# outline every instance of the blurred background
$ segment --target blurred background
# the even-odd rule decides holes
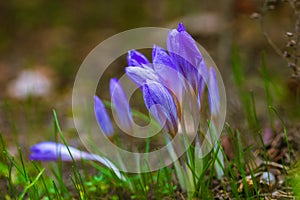
[[[0,1],[0,4],[0,126],[0,130],[12,154],[16,154],[16,143],[28,151],[29,146],[44,140],[54,140],[52,108],[57,111],[62,128],[68,139],[70,144],[75,146],[79,145],[77,134],[73,127],[71,104],[71,96],[73,83],[79,66],[90,51],[102,41],[111,36],[125,30],[140,27],[159,27],[176,28],[179,21],[183,22],[187,30],[210,54],[216,63],[224,80],[228,99],[228,110],[227,121],[232,123],[234,127],[243,128],[244,118],[241,111],[242,107],[232,73],[232,60],[234,54],[240,61],[240,67],[244,75],[243,86],[246,91],[252,91],[255,95],[257,114],[262,123],[268,126],[266,96],[264,82],[261,76],[262,54],[264,52],[267,67],[270,77],[270,88],[273,99],[273,103],[280,111],[283,117],[291,121],[299,121],[299,78],[295,78],[294,70],[289,67],[287,44],[295,37],[297,17],[289,2],[269,0],[221,0],[212,1],[196,0],[147,0],[143,1],[133,0],[128,1],[118,0],[103,1],[37,0],[24,1],[20,0]],[[123,74],[126,63],[124,58],[114,63],[104,82],[115,76]],[[276,49],[269,44],[272,40],[281,51],[276,53]],[[99,96],[108,97],[107,91],[101,89]],[[263,37],[268,32],[268,38]]]

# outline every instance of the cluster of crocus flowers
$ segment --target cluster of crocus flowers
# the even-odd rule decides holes
[[[208,98],[210,107],[211,115],[217,115],[220,108],[220,100],[218,87],[216,73],[213,67],[207,68],[206,64],[194,40],[186,31],[181,22],[177,29],[170,30],[167,40],[167,50],[155,45],[152,52],[152,63],[142,54],[134,49],[128,52],[127,60],[129,66],[125,69],[126,73],[137,86],[141,88],[146,106],[149,111],[168,133],[174,136],[182,124],[181,120],[182,108],[185,94],[189,97],[194,99],[196,103],[193,109],[196,117],[200,114],[201,100],[206,84],[209,92]],[[116,110],[124,113],[124,119],[128,122],[127,126],[131,125],[133,119],[128,116],[128,112]],[[124,104],[121,100],[113,105]],[[130,105],[126,104],[127,111]],[[123,96],[121,93],[119,96]]]
[[[203,94],[207,85],[208,90],[208,99],[211,115],[217,115],[220,108],[220,100],[216,73],[213,67],[208,68],[195,42],[185,29],[185,27],[180,23],[177,29],[170,30],[167,39],[167,51],[161,47],[154,45],[152,53],[152,63],[141,53],[135,50],[130,50],[127,57],[128,65],[125,70],[128,77],[141,89],[146,107],[152,115],[162,127],[164,131],[174,137],[184,127],[182,110],[186,99],[186,95],[188,95],[188,104],[191,108],[193,113],[193,117],[198,118],[200,114],[201,103],[203,98]],[[118,125],[123,131],[130,132],[134,131],[134,123],[128,99],[119,81],[114,77],[110,82],[110,93],[112,106],[116,112],[115,118]],[[114,135],[114,130],[109,116],[101,99],[96,96],[94,98],[94,109],[97,120],[104,134],[110,138]],[[40,143],[32,148],[33,153],[30,159],[37,160],[55,160],[59,155],[49,148],[58,148],[52,143]],[[75,152],[75,158],[94,160],[95,156],[87,153],[83,153],[72,148],[71,153]],[[71,158],[64,151],[60,158],[63,160],[67,160]],[[105,162],[101,160],[103,164],[111,168],[115,169],[114,165]],[[46,147],[50,152],[43,151]],[[115,171],[117,175],[120,171]]]
[[[181,22],[177,29],[170,30],[167,40],[167,51],[161,47],[154,45],[152,53],[152,63],[141,53],[135,50],[129,50],[127,57],[128,66],[125,70],[127,75],[141,90],[143,94],[145,105],[154,118],[159,122],[166,132],[173,136],[177,133],[181,123],[181,113],[184,95],[192,93],[189,97],[194,97],[196,114],[200,115],[201,100],[206,84],[209,92],[208,97],[211,115],[218,114],[220,106],[220,100],[218,87],[216,73],[213,67],[207,68],[206,64],[193,38],[188,34]],[[112,104],[117,114],[117,121],[120,128],[126,131],[133,131],[133,119],[131,115],[130,107],[126,95],[117,79],[113,78],[110,82],[110,91]],[[95,96],[95,110],[98,121],[103,131],[107,136],[111,137],[111,123],[108,119],[107,114],[99,98]]]

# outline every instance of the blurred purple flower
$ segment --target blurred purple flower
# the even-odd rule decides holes
[[[275,134],[271,128],[265,128],[262,133],[263,137],[263,141],[266,146],[270,145],[272,142],[275,136]]]
[[[132,133],[133,129],[133,119],[131,113],[129,102],[125,93],[123,89],[118,80],[119,79],[114,78],[110,80],[110,88],[111,102],[117,114],[117,119],[116,119],[121,128],[126,131]]]
[[[102,130],[107,137],[112,137],[114,133],[114,130],[110,119],[101,99],[96,96],[94,96],[94,110],[96,117],[97,120]]]
[[[36,144],[30,148],[31,153],[30,158],[31,160],[42,161],[56,161],[60,159],[63,161],[72,161],[72,156],[74,160],[91,160],[99,162],[109,168],[113,170],[116,175],[121,179],[124,180],[123,176],[115,165],[107,159],[95,154],[92,154],[82,151],[70,146],[66,147],[66,145],[54,142],[49,141],[47,142],[43,142]]]
[[[41,142],[31,147],[31,153],[30,158],[31,160],[50,161],[55,161],[59,159],[63,160],[64,161],[72,161],[72,159],[65,145],[63,144],[52,142]],[[71,147],[69,147],[69,149],[74,159],[75,160],[86,159],[90,160],[91,159],[90,154],[81,151],[75,148]]]

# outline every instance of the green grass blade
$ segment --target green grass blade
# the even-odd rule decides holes
[[[23,157],[22,152],[20,147],[18,147],[18,151],[21,163],[22,167],[25,180],[28,181],[28,178],[25,166],[23,159]]]
[[[43,176],[40,177],[42,183],[45,190],[45,192],[47,196],[50,200],[52,199],[49,192],[48,188],[45,182],[45,180]],[[35,164],[37,163],[32,162],[37,171],[40,172],[41,171],[37,165]]]
[[[288,150],[288,155],[290,159],[291,160],[292,160],[291,157],[292,159],[291,154],[291,148],[289,143],[288,138],[286,127],[284,122],[278,111],[274,107],[270,106],[269,109],[273,111],[280,121],[283,128],[284,138],[285,138]],[[291,162],[290,164],[292,164]]]
[[[30,184],[25,187],[22,193],[19,197],[18,199],[20,200],[24,199],[24,197],[27,191],[37,183],[39,179],[42,175],[44,173],[45,169],[43,168],[39,173],[37,176]]]
[[[57,115],[55,111],[56,110],[53,110],[53,114],[55,122],[58,132],[60,135],[60,136],[68,151],[68,152],[72,159],[72,161],[76,169],[76,172],[78,176],[79,180],[80,183],[82,187],[84,192],[86,193],[84,184],[80,173],[79,170],[78,166],[72,154],[64,137],[58,121]]]
[[[266,99],[268,107],[273,105],[273,99],[271,93],[270,87],[271,77],[268,71],[266,61],[266,57],[264,51],[262,54],[262,61],[261,70],[261,75],[263,79],[264,83],[264,87],[266,95]],[[274,117],[272,112],[268,108],[269,117],[271,122],[271,126],[274,127]]]

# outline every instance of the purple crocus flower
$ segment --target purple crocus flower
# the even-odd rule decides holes
[[[150,112],[161,124],[170,134],[174,136],[177,132],[178,128],[178,120],[177,105],[175,100],[171,94],[168,88],[157,82],[149,80],[145,84],[143,88],[143,94],[145,103],[147,108]]]
[[[201,80],[207,81],[207,68],[203,58],[195,42],[191,36],[185,29],[182,23],[179,22],[178,29],[174,29],[169,32],[167,40],[167,48],[173,61],[173,62],[177,69],[184,77],[194,90],[195,94],[201,93],[204,87],[199,87],[199,83],[201,83]]]
[[[114,130],[110,119],[102,101],[101,100],[101,99],[96,96],[94,96],[94,110],[96,117],[97,120],[102,130],[106,136],[110,138],[113,136],[114,132]]]
[[[72,161],[72,158],[73,157],[74,160],[91,160],[99,162],[109,168],[113,170],[114,172],[120,179],[125,180],[123,176],[115,165],[107,159],[98,155],[94,154],[91,154],[87,152],[81,151],[75,148],[70,146],[66,147],[66,145],[59,143],[48,141],[46,142],[42,142],[35,145],[31,147],[30,151],[31,151],[30,159],[32,160],[39,161],[56,161],[60,159],[63,161]],[[70,152],[72,156],[71,158]]]
[[[204,60],[194,40],[191,36],[185,29],[182,23],[179,23],[178,28],[176,29],[171,30],[168,35],[167,42],[167,48],[169,52],[172,52],[171,56],[173,60],[179,62],[178,64],[180,68],[186,68],[185,63],[181,63],[177,60],[180,56],[185,59],[185,62],[189,62],[193,67],[198,68],[199,64],[204,61]]]
[[[133,119],[131,113],[129,102],[125,93],[123,89],[118,80],[119,79],[114,78],[110,80],[110,89],[111,101],[117,114],[117,119],[116,119],[118,123],[123,130],[127,132],[132,133],[133,129]]]
[[[174,29],[169,32],[167,40],[167,47],[168,53],[161,47],[154,45],[152,53],[152,58],[153,64],[151,65],[154,71],[151,70],[151,78],[155,72],[159,78],[161,83],[165,85],[173,92],[181,103],[183,92],[183,88],[187,89],[191,87],[198,96],[203,92],[204,87],[208,80],[208,71],[204,60],[194,40],[186,31],[183,24],[179,23],[178,29]],[[137,80],[147,80],[150,76],[147,72],[139,69],[133,70],[134,67],[144,68],[146,64],[151,68],[148,60],[140,53],[135,50],[128,51],[128,57],[127,57],[129,68],[127,75],[137,84]]]

